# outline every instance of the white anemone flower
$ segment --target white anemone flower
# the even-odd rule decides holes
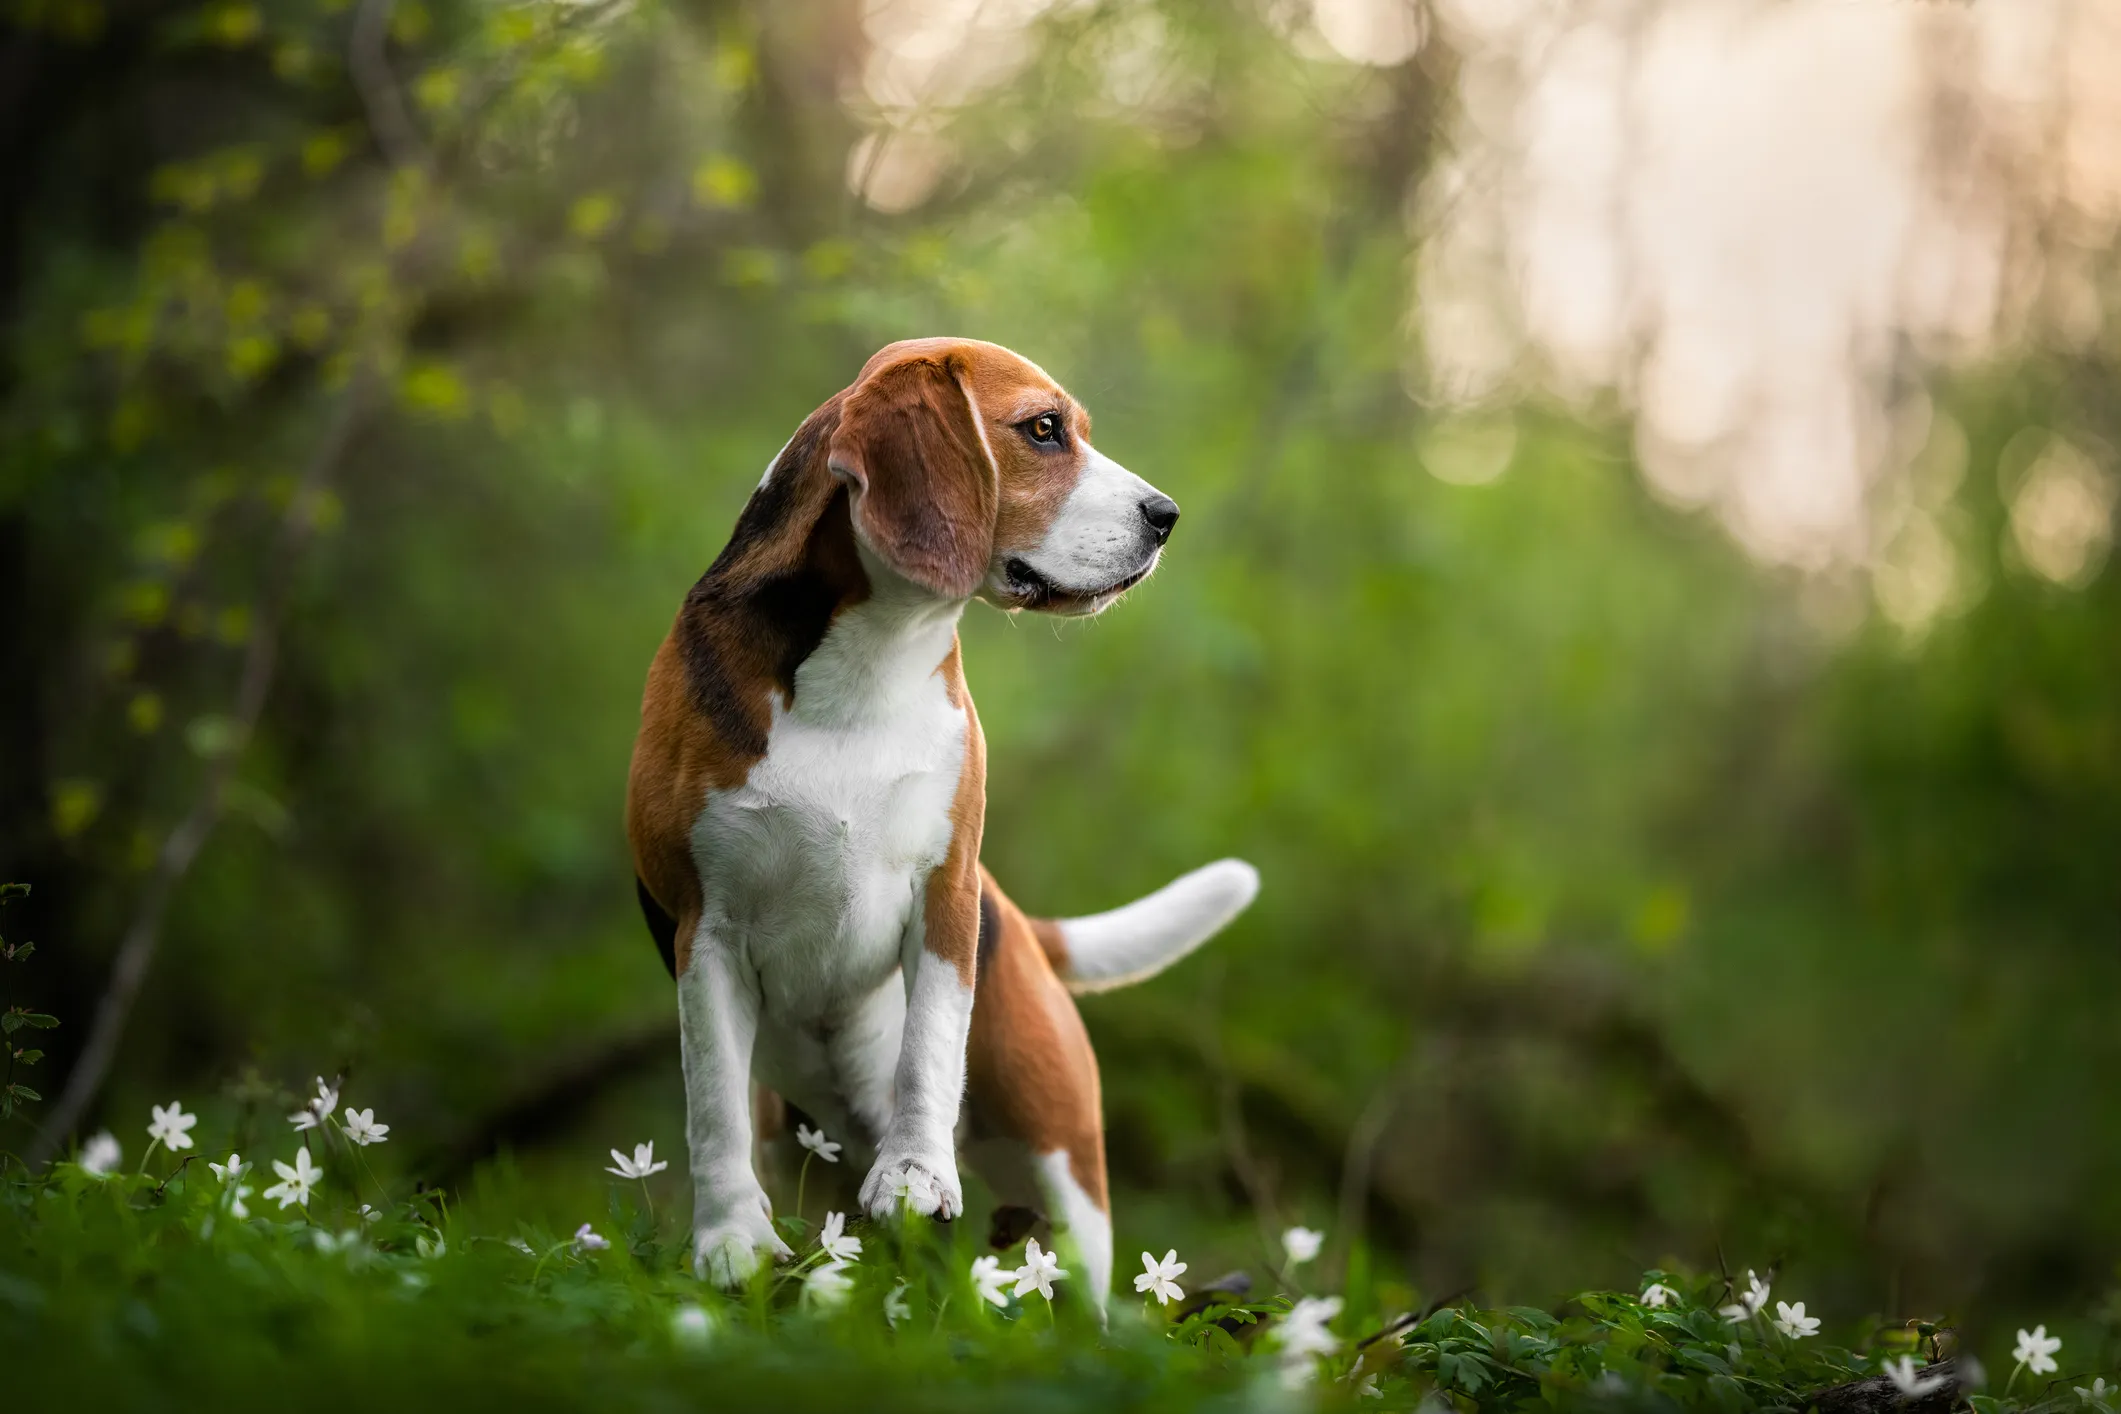
[[[700,1305],[688,1303],[680,1306],[673,1312],[671,1320],[671,1334],[678,1343],[697,1346],[706,1344],[713,1334],[713,1321],[707,1310]]]
[[[901,1321],[911,1317],[911,1307],[905,1297],[910,1284],[902,1279],[886,1297],[883,1309],[888,1324],[895,1329]]]
[[[821,1129],[813,1130],[808,1125],[799,1122],[797,1132],[798,1144],[826,1162],[837,1163],[842,1146],[839,1142],[829,1140]]]
[[[2074,1391],[2084,1403],[2098,1405],[2105,1409],[2108,1396],[2116,1392],[2116,1387],[2108,1386],[2102,1376],[2095,1378],[2092,1387],[2075,1386]]]
[[[1942,1388],[1949,1382],[1947,1376],[1919,1374],[1912,1356],[1904,1354],[1896,1361],[1888,1357],[1883,1363],[1883,1371],[1904,1398],[1912,1399],[1924,1397]]]
[[[95,1177],[106,1177],[116,1169],[122,1159],[122,1148],[119,1142],[107,1129],[90,1137],[82,1146],[77,1161],[79,1168]]]
[[[2013,1353],[2013,1359],[2036,1375],[2056,1372],[2058,1366],[2053,1357],[2062,1346],[2061,1338],[2047,1336],[2043,1322],[2030,1332],[2020,1329],[2017,1333],[2017,1343]]]
[[[1734,1322],[1749,1319],[1755,1315],[1765,1306],[1770,1294],[1770,1286],[1760,1281],[1755,1272],[1748,1269],[1748,1289],[1740,1294],[1738,1302],[1719,1308],[1719,1314]]]
[[[1182,1300],[1185,1294],[1174,1278],[1188,1271],[1188,1264],[1177,1260],[1175,1249],[1168,1251],[1159,1263],[1147,1250],[1141,1253],[1144,1271],[1134,1278],[1134,1288],[1139,1293],[1153,1294],[1162,1306],[1173,1300]]]
[[[1007,1307],[1009,1295],[1004,1289],[1014,1275],[1002,1266],[998,1257],[990,1254],[979,1257],[971,1264],[971,1276],[981,1299],[998,1308]]]
[[[189,1131],[197,1122],[197,1115],[183,1112],[181,1102],[173,1101],[167,1106],[152,1106],[153,1123],[147,1128],[152,1139],[172,1151],[192,1147]]]
[[[1677,1293],[1672,1289],[1658,1283],[1653,1283],[1644,1290],[1640,1298],[1643,1305],[1652,1308],[1663,1308],[1677,1297]]]
[[[1775,1327],[1786,1336],[1796,1340],[1816,1335],[1821,1325],[1821,1320],[1806,1315],[1805,1302],[1794,1303],[1776,1302],[1777,1318],[1774,1322]]]
[[[312,1109],[306,1108],[290,1114],[287,1118],[294,1129],[299,1132],[317,1128],[320,1122],[317,1113]]]
[[[819,1247],[834,1261],[844,1264],[857,1261],[863,1248],[862,1238],[845,1234],[846,1215],[841,1212],[829,1212],[819,1237]]]
[[[852,1287],[852,1280],[845,1275],[846,1263],[832,1261],[813,1269],[804,1279],[803,1292],[805,1299],[822,1308],[834,1309],[843,1304]]]
[[[228,1203],[230,1214],[238,1220],[248,1219],[250,1213],[245,1200],[255,1192],[253,1185],[239,1183],[232,1186],[228,1192]]]
[[[352,1142],[364,1147],[372,1144],[386,1142],[390,1126],[375,1123],[373,1109],[355,1110],[348,1106],[343,1113],[345,1133]]]
[[[290,1205],[306,1205],[313,1188],[322,1175],[324,1170],[314,1164],[307,1145],[298,1152],[294,1166],[273,1160],[273,1169],[282,1181],[266,1189],[263,1196],[269,1199],[275,1199],[283,1210]]]
[[[1013,1294],[1020,1298],[1035,1290],[1050,1302],[1053,1296],[1052,1283],[1067,1277],[1068,1273],[1060,1267],[1056,1255],[1041,1249],[1035,1238],[1027,1239],[1025,1251],[1026,1261],[1012,1273],[1017,1283]]]
[[[607,1250],[610,1246],[610,1241],[595,1232],[589,1223],[585,1222],[577,1229],[573,1240],[578,1249],[589,1251]]]
[[[243,1162],[238,1153],[231,1153],[225,1164],[208,1161],[208,1167],[217,1180],[225,1184],[237,1182],[255,1166]]]
[[[1298,1225],[1289,1228],[1281,1235],[1287,1266],[1294,1268],[1315,1259],[1322,1249],[1324,1236],[1322,1232]]]
[[[627,1179],[643,1179],[668,1167],[667,1161],[655,1161],[654,1156],[654,1147],[652,1141],[636,1145],[631,1159],[615,1148],[610,1151],[616,1166],[607,1166],[606,1171]]]
[[[1281,1381],[1285,1388],[1296,1389],[1307,1386],[1315,1379],[1317,1368],[1313,1357],[1332,1355],[1339,1347],[1339,1340],[1327,1329],[1328,1323],[1340,1313],[1343,1303],[1340,1297],[1308,1298],[1299,1301],[1283,1319],[1274,1333],[1280,1352]]]

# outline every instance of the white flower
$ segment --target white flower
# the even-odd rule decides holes
[[[844,1264],[856,1261],[861,1254],[863,1243],[859,1237],[845,1235],[845,1214],[840,1212],[828,1212],[824,1226],[820,1233],[819,1246],[833,1261]]]
[[[197,1122],[197,1116],[184,1113],[180,1102],[173,1101],[167,1106],[152,1106],[153,1121],[148,1128],[151,1138],[173,1151],[191,1147],[192,1141],[188,1132]]]
[[[1913,1399],[1931,1394],[1948,1383],[1948,1377],[1918,1375],[1912,1356],[1902,1355],[1897,1362],[1890,1358],[1883,1361],[1883,1371],[1903,1397]]]
[[[886,1297],[883,1310],[889,1325],[894,1328],[903,1320],[911,1317],[911,1307],[904,1297],[910,1284],[902,1279]]]
[[[1283,1233],[1282,1238],[1287,1266],[1294,1267],[1313,1260],[1321,1252],[1324,1236],[1322,1232],[1301,1226],[1292,1226]]]
[[[2030,1369],[2036,1375],[2055,1372],[2059,1367],[2053,1357],[2060,1350],[2062,1342],[2058,1337],[2047,1337],[2043,1323],[2030,1332],[2020,1329],[2017,1333],[2017,1344],[2013,1352],[2014,1360]]]
[[[327,1117],[338,1104],[339,1090],[329,1085],[320,1077],[316,1077],[317,1095],[310,1103],[310,1108],[320,1117]]]
[[[1159,1263],[1146,1250],[1141,1254],[1144,1272],[1133,1279],[1136,1292],[1154,1294],[1161,1306],[1175,1299],[1183,1300],[1185,1293],[1174,1279],[1188,1270],[1188,1264],[1176,1260],[1175,1249],[1171,1249]]]
[[[1374,1372],[1363,1375],[1353,1386],[1353,1391],[1357,1396],[1367,1398],[1383,1398],[1383,1392],[1377,1382],[1377,1376]]]
[[[1276,1329],[1275,1337],[1281,1353],[1280,1371],[1283,1387],[1293,1390],[1307,1386],[1316,1377],[1316,1365],[1313,1356],[1329,1355],[1338,1349],[1339,1342],[1326,1325],[1340,1313],[1342,1298],[1306,1298],[1298,1301]]]
[[[616,1166],[607,1166],[606,1171],[626,1179],[643,1179],[668,1167],[668,1163],[655,1161],[652,1141],[636,1145],[631,1159],[616,1149],[610,1151]]]
[[[348,1106],[344,1111],[345,1131],[348,1138],[358,1145],[365,1146],[386,1141],[390,1126],[376,1123],[372,1109],[355,1110]]]
[[[672,1314],[671,1327],[673,1338],[682,1344],[699,1345],[705,1344],[712,1335],[713,1323],[708,1312],[702,1306],[688,1303],[677,1308]]]
[[[295,1130],[304,1131],[318,1127],[319,1119],[315,1111],[309,1108],[305,1108],[288,1116],[289,1121]]]
[[[526,1256],[535,1258],[537,1254],[528,1242],[523,1237],[518,1236],[507,1239],[506,1244]]]
[[[273,1168],[283,1181],[266,1189],[263,1196],[269,1199],[277,1199],[282,1210],[291,1205],[303,1205],[307,1203],[312,1189],[324,1171],[314,1164],[306,1144],[298,1153],[294,1166],[273,1160]]]
[[[432,1259],[445,1255],[447,1251],[446,1238],[439,1232],[431,1236],[424,1234],[417,1235],[415,1241],[416,1251],[422,1259]]]
[[[827,1162],[838,1162],[838,1157],[842,1146],[838,1142],[829,1140],[822,1130],[814,1130],[799,1122],[797,1132],[798,1143],[804,1148]]]
[[[2115,1392],[2114,1387],[2108,1387],[2102,1376],[2096,1378],[2092,1387],[2073,1387],[2076,1394],[2086,1403],[2102,1403],[2109,1394]]]
[[[1002,1267],[999,1258],[993,1255],[982,1255],[971,1264],[971,1275],[980,1297],[997,1308],[1007,1307],[1009,1296],[1003,1289],[1012,1278],[1012,1273]]]
[[[1738,1302],[1719,1308],[1719,1314],[1734,1322],[1748,1319],[1755,1315],[1766,1305],[1770,1292],[1770,1287],[1760,1281],[1754,1271],[1748,1269],[1748,1290],[1740,1294]]]
[[[247,1219],[249,1215],[246,1199],[255,1191],[252,1185],[239,1183],[230,1188],[228,1195],[228,1202],[231,1215],[238,1220]]]
[[[327,1254],[337,1251],[353,1251],[360,1246],[361,1238],[358,1230],[348,1229],[342,1231],[335,1236],[325,1231],[317,1231],[314,1236],[314,1242],[318,1252]]]
[[[225,1184],[237,1182],[255,1166],[241,1162],[239,1153],[231,1153],[225,1164],[209,1162],[208,1167],[217,1180]]]
[[[1653,1283],[1643,1291],[1640,1299],[1643,1305],[1653,1308],[1661,1308],[1665,1306],[1677,1296],[1676,1292],[1661,1284]]]
[[[1774,1325],[1787,1337],[1798,1339],[1816,1335],[1821,1325],[1821,1319],[1807,1316],[1804,1302],[1793,1303],[1776,1302],[1777,1316]]]
[[[1057,1257],[1053,1253],[1041,1250],[1034,1237],[1026,1241],[1024,1265],[1016,1269],[1013,1275],[1017,1283],[1013,1295],[1021,1297],[1034,1290],[1050,1301],[1053,1295],[1052,1282],[1065,1278],[1069,1274],[1059,1266]]]
[[[837,1308],[844,1302],[853,1283],[845,1274],[846,1263],[831,1261],[814,1269],[804,1278],[804,1295],[807,1300],[827,1309]]]
[[[107,1129],[94,1135],[85,1142],[79,1153],[77,1163],[82,1170],[94,1176],[103,1177],[114,1171],[122,1159],[121,1145]]]
[[[1339,1341],[1326,1327],[1340,1313],[1343,1303],[1341,1297],[1319,1298],[1306,1297],[1296,1303],[1277,1329],[1278,1343],[1286,1359],[1312,1355],[1330,1355],[1338,1349]]]
[[[359,1216],[364,1224],[371,1224],[381,1220],[385,1214],[366,1203],[362,1203],[359,1209]]]
[[[580,1250],[595,1251],[609,1249],[610,1241],[596,1233],[588,1222],[579,1227],[574,1235],[574,1243]]]

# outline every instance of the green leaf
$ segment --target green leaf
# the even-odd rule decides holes
[[[10,1083],[7,1088],[7,1093],[12,1097],[32,1101],[39,1101],[43,1098],[40,1093],[25,1085],[18,1083]]]
[[[35,1065],[43,1058],[44,1052],[39,1049],[24,1049],[14,1053],[14,1059],[24,1065]]]
[[[59,1024],[58,1019],[54,1016],[47,1014],[27,1012],[20,1013],[23,1024],[39,1029],[49,1029],[56,1028]]]

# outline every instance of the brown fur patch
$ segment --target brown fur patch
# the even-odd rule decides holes
[[[997,504],[996,467],[987,452],[969,389],[960,380],[961,357],[953,352],[940,357],[916,356],[889,363],[867,373],[844,399],[839,424],[830,442],[829,465],[854,487],[854,513],[869,544],[898,571],[926,589],[947,598],[970,598],[984,580],[992,553]]]
[[[1055,973],[1029,919],[982,869],[981,881],[999,921],[999,935],[979,976],[967,1055],[968,1099],[981,1130],[1019,1140],[1036,1153],[1066,1150],[1072,1176],[1100,1209],[1109,1212],[1099,1078],[1095,1055],[1074,1003]]]
[[[951,650],[939,669],[951,701],[967,714],[965,753],[950,813],[952,831],[945,858],[928,877],[924,902],[924,951],[953,964],[964,986],[975,987],[981,927],[980,884],[982,872],[978,861],[984,821],[985,745],[977,714],[963,676],[960,645],[954,639]]]

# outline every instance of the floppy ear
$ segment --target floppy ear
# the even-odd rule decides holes
[[[875,370],[846,395],[828,454],[830,471],[852,487],[852,512],[862,537],[900,573],[944,598],[969,598],[984,580],[991,557],[999,494],[998,472],[980,433],[973,396],[958,374],[955,357],[910,357]]]

